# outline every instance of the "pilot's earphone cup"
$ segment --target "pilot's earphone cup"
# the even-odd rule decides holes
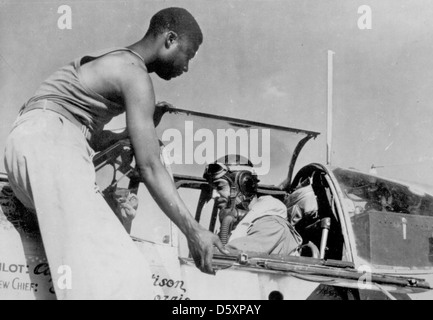
[[[259,180],[258,180],[256,175],[248,171],[238,171],[240,172],[236,172],[236,175],[234,180],[238,187],[240,192],[246,196],[251,196],[256,194]]]

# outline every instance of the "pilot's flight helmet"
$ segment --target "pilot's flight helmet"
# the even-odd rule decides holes
[[[227,180],[230,184],[230,186],[236,186],[241,193],[247,197],[250,197],[256,194],[259,181],[253,167],[253,165],[249,159],[239,155],[227,155],[218,159],[213,163],[207,165],[203,177],[212,185],[213,181],[223,178]]]

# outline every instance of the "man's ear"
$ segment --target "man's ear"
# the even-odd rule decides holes
[[[168,31],[166,34],[166,38],[165,45],[167,49],[171,47],[172,45],[176,44],[178,40],[178,36],[176,32],[172,31]]]

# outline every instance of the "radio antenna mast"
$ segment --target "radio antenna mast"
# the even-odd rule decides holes
[[[332,125],[333,115],[333,55],[336,53],[328,49],[328,68],[327,91],[327,154],[326,161],[327,165],[331,165],[332,147],[332,131],[333,123]]]

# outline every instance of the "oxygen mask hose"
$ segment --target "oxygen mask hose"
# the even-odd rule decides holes
[[[224,246],[228,243],[229,235],[230,235],[232,226],[235,219],[231,214],[227,214],[229,215],[225,216],[221,224],[220,237],[220,239],[222,243]]]
[[[229,237],[230,236],[233,224],[237,217],[235,217],[236,212],[237,212],[235,208],[236,202],[237,193],[235,187],[232,187],[231,189],[229,201],[227,208],[223,210],[229,210],[229,212],[223,219],[221,223],[220,234],[219,236],[221,241],[223,245],[227,245]]]

